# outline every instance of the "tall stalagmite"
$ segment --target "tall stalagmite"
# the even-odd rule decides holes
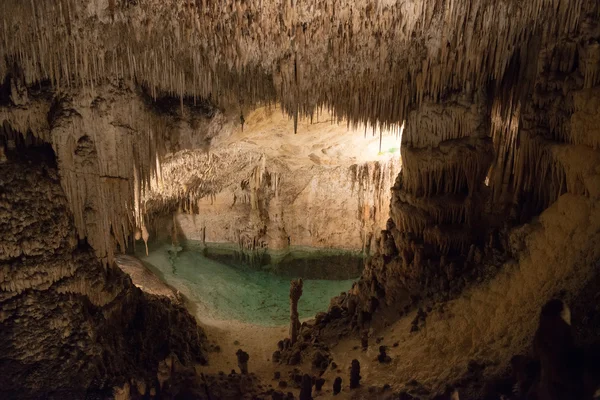
[[[291,344],[294,345],[297,341],[298,336],[300,328],[300,324],[298,310],[298,301],[302,295],[303,281],[302,279],[296,279],[291,281],[290,286],[290,336]]]

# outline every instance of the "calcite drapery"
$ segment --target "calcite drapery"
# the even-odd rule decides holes
[[[455,97],[442,103],[425,103],[410,113],[403,137],[402,151],[403,169],[392,190],[391,217],[396,230],[391,230],[398,248],[404,251],[415,247],[424,252],[438,257],[442,255],[465,253],[471,243],[475,242],[474,227],[481,226],[479,218],[484,200],[482,192],[483,182],[492,161],[492,144],[488,137],[489,125],[485,93],[479,92]],[[415,256],[410,256],[403,261],[409,265]]]

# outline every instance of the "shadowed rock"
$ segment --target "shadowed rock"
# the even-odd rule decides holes
[[[240,349],[236,352],[236,353],[238,364],[239,369],[240,367],[240,371],[243,375],[248,373],[248,365],[249,357],[248,353],[247,353]]]
[[[342,378],[340,377],[336,377],[333,384],[333,394],[336,395],[340,393],[341,392],[342,382]]]
[[[353,389],[358,388],[360,385],[361,376],[360,375],[360,364],[358,360],[354,359],[352,361],[350,373],[350,388]]]

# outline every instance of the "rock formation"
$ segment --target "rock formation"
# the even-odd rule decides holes
[[[358,360],[354,359],[351,364],[350,375],[350,389],[355,389],[359,387],[361,378],[360,371],[360,364]]]
[[[381,363],[387,363],[391,362],[391,357],[387,355],[386,350],[387,352],[387,350],[386,346],[380,346],[379,349],[379,354],[377,358],[378,362]]]
[[[248,353],[244,352],[243,350],[239,349],[236,353],[237,360],[240,371],[243,375],[248,373],[248,365],[249,357]]]
[[[296,279],[291,281],[290,286],[290,330],[289,328],[291,344],[293,346],[297,342],[297,338],[299,333],[300,325],[298,310],[298,301],[302,295],[302,291],[303,283],[302,279]]]
[[[361,332],[361,346],[363,350],[364,351],[366,351],[368,349],[369,341],[369,333],[368,329],[363,329]]]
[[[341,391],[342,382],[342,378],[340,377],[336,377],[333,384],[333,394],[336,395],[340,393]]]
[[[308,374],[304,374],[302,378],[300,395],[299,396],[300,400],[312,400],[312,386],[313,384],[312,379]]]
[[[319,392],[321,391],[323,386],[325,382],[325,379],[321,378],[319,378],[315,380],[315,389],[318,393]]]
[[[178,142],[168,137],[172,129],[168,125],[174,118],[168,116],[168,108],[149,104],[144,92],[134,88],[110,85],[95,88],[93,92],[81,91],[74,88],[56,93],[53,88],[44,85],[34,88],[22,88],[29,101],[16,106],[13,99],[8,105],[0,104],[1,133],[10,147],[21,141],[24,134],[25,143],[32,140],[46,142],[52,145],[55,152],[62,185],[72,212],[79,239],[86,239],[97,255],[107,265],[112,262],[114,254],[125,251],[131,244],[133,238],[148,240],[149,234],[144,211],[141,207],[141,193],[150,185],[151,175],[154,181],[160,180],[160,155],[170,151],[178,151],[186,142],[185,138],[192,135],[190,126],[203,123],[206,127],[203,133],[186,144],[197,146],[210,135],[211,123],[220,126],[224,123],[212,114],[212,109],[189,106],[186,112],[187,117],[178,118]],[[17,76],[11,75],[9,82],[20,82]],[[150,125],[156,128],[156,132],[147,130]]]
[[[79,241],[67,200],[62,188],[51,150],[45,147],[39,149],[21,149],[7,152],[8,159],[0,165],[0,229],[3,237],[0,245],[1,307],[0,395],[5,398],[44,397],[49,393],[62,398],[84,398],[86,393],[96,393],[100,396],[109,396],[114,386],[121,386],[131,379],[150,390],[161,391],[155,383],[159,363],[172,353],[185,365],[206,362],[203,346],[204,336],[189,313],[166,298],[142,293],[123,272],[111,265],[104,267],[88,244]]]
[[[540,366],[538,381],[533,390],[533,395],[540,399],[583,398],[584,392],[583,376],[582,371],[585,364],[583,358],[579,359],[571,330],[570,310],[561,300],[553,299],[542,308],[538,328],[533,341],[535,358],[539,360]]]

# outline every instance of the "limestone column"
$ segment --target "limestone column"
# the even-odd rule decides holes
[[[485,224],[482,214],[487,195],[486,178],[493,156],[487,97],[484,91],[451,96],[440,102],[424,102],[409,113],[403,134],[401,151],[403,167],[392,189],[389,224],[381,239],[385,251],[370,261],[365,275],[367,279],[358,285],[358,294],[365,308],[370,298],[383,299],[389,304],[400,301],[408,302],[410,297],[439,293],[452,287],[451,278],[456,276],[470,252],[479,259],[486,236]]]

